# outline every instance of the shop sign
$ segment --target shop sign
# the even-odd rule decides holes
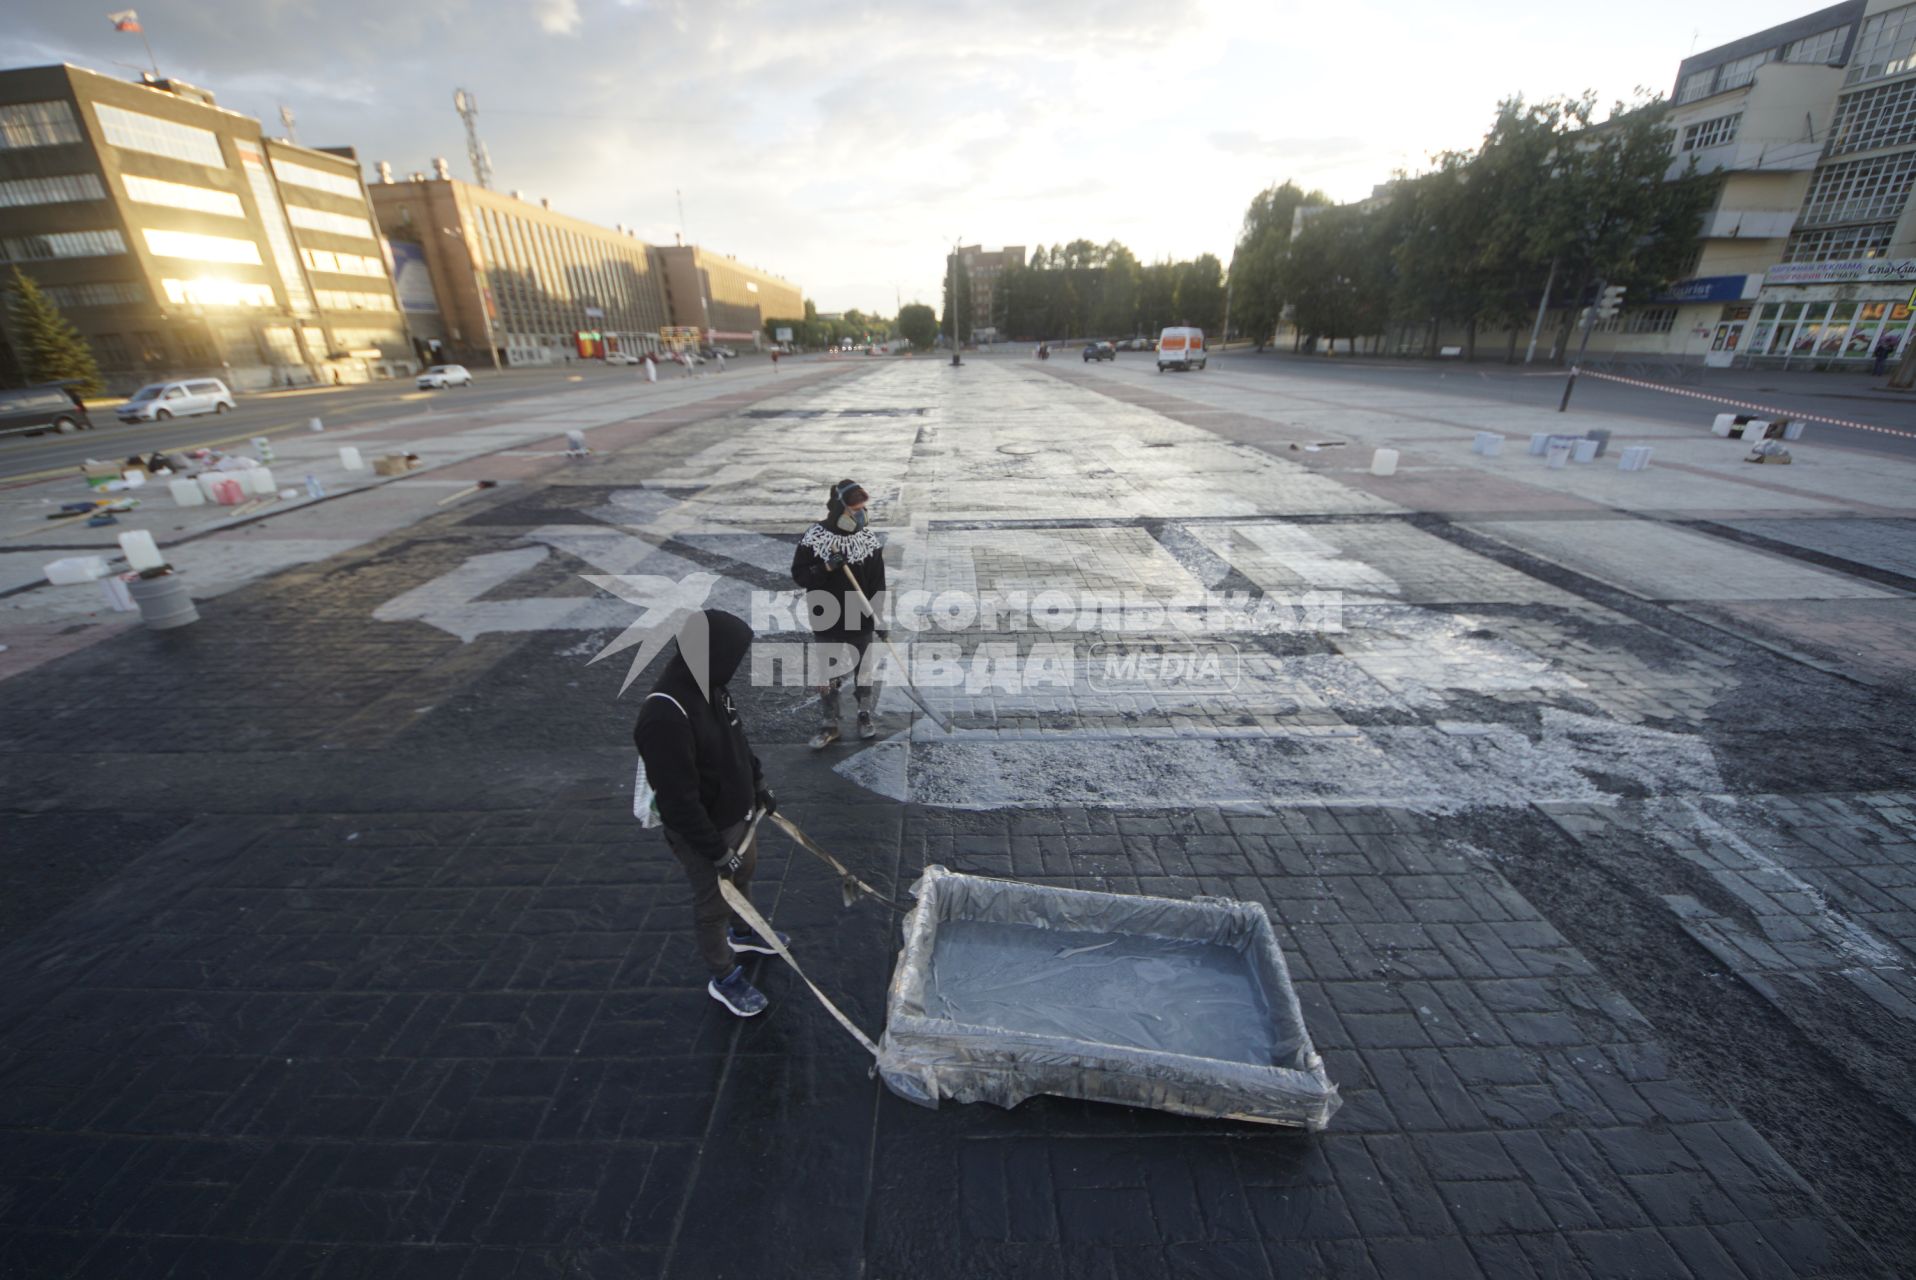
[[[1870,259],[1813,263],[1784,263],[1771,266],[1765,274],[1765,285],[1799,285],[1841,283],[1867,283],[1916,280],[1916,258],[1875,258]]]
[[[1735,301],[1746,297],[1747,275],[1731,275],[1694,278],[1675,282],[1652,300],[1657,303],[1701,303]]]

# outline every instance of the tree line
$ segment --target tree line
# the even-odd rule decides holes
[[[1008,266],[997,276],[990,298],[990,325],[1001,338],[1024,341],[1097,337],[1112,338],[1155,334],[1168,325],[1188,324],[1214,331],[1221,323],[1225,299],[1224,266],[1215,254],[1203,254],[1192,260],[1141,263],[1128,247],[1115,240],[1099,245],[1085,238],[1049,246],[1037,245],[1023,266]],[[940,331],[949,334],[955,285],[962,340],[972,340],[972,283],[961,259],[955,272],[947,270]]]
[[[1493,124],[1475,151],[1442,153],[1425,175],[1395,178],[1367,201],[1339,206],[1288,181],[1258,194],[1247,211],[1233,261],[1233,327],[1266,341],[1288,319],[1301,342],[1388,339],[1397,347],[1436,355],[1441,334],[1460,334],[1468,358],[1483,333],[1505,334],[1510,360],[1546,298],[1557,320],[1548,335],[1556,352],[1567,348],[1578,313],[1604,284],[1624,286],[1629,303],[1642,307],[1694,266],[1701,221],[1714,202],[1719,178],[1698,172],[1695,162],[1673,167],[1668,104],[1658,98],[1614,106],[1607,120],[1595,122],[1595,96],[1531,102],[1514,97],[1499,103]]]
[[[853,309],[832,317],[820,317],[814,302],[806,299],[801,317],[768,318],[763,321],[763,332],[767,341],[777,341],[780,329],[790,329],[792,344],[800,349],[815,350],[840,347],[846,339],[859,346],[888,341],[897,325],[893,319]]]

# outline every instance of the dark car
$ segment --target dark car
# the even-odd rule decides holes
[[[1087,343],[1083,350],[1082,359],[1086,362],[1101,360],[1115,360],[1115,349],[1112,343],[1105,341]]]
[[[16,390],[0,391],[0,436],[17,434],[36,435],[49,431],[65,434],[92,428],[93,424],[83,403],[77,394],[63,384],[48,384]]]

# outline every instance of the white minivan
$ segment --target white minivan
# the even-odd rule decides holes
[[[150,384],[141,388],[114,412],[122,422],[155,421],[209,413],[220,414],[236,407],[233,395],[220,379],[193,379]]]
[[[1187,327],[1167,327],[1162,330],[1157,349],[1157,366],[1160,373],[1168,369],[1188,370],[1194,368],[1201,370],[1206,367],[1207,356],[1202,329]]]

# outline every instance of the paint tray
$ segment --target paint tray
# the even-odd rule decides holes
[[[904,945],[891,981],[877,1068],[890,1090],[930,1108],[945,1098],[1011,1107],[1038,1093],[1190,1114],[1323,1129],[1341,1101],[1310,1041],[1273,926],[1261,905],[1216,898],[1183,900],[1064,889],[955,873],[934,864],[915,886],[917,905],[904,922]]]

